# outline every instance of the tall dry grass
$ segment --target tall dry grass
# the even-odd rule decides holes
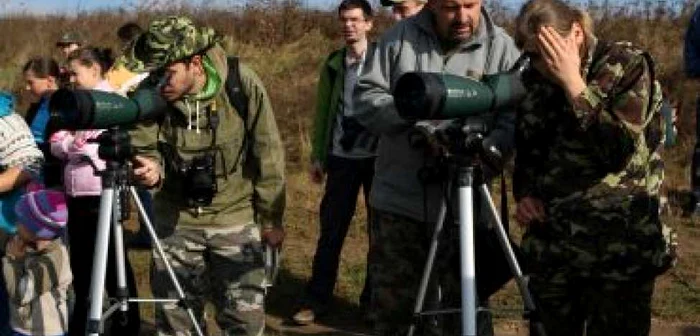
[[[63,32],[75,30],[85,34],[90,44],[118,49],[119,45],[115,33],[116,28],[128,21],[135,21],[144,26],[154,17],[170,14],[185,14],[193,16],[197,22],[212,26],[226,36],[227,50],[239,55],[257,70],[269,91],[287,143],[291,164],[302,163],[313,109],[315,86],[318,69],[323,60],[332,49],[340,45],[339,32],[333,11],[304,8],[298,0],[257,0],[225,10],[220,8],[193,8],[184,1],[172,3],[152,0],[136,2],[139,6],[125,2],[124,10],[81,12],[73,16],[64,15],[34,16],[27,14],[17,14],[0,19],[0,30],[3,42],[0,46],[0,82],[4,89],[11,89],[21,97],[23,90],[19,70],[25,61],[35,55],[58,55],[54,43]],[[588,5],[597,21],[597,36],[607,40],[630,40],[648,49],[657,60],[659,71],[658,76],[681,109],[679,127],[684,140],[694,132],[694,116],[692,104],[695,86],[690,91],[682,73],[682,40],[691,10],[690,3],[677,2],[667,3],[637,1],[624,7],[601,7],[592,3]],[[499,24],[510,29],[514,13],[498,1],[487,3]],[[391,23],[385,12],[381,12],[375,25],[374,36],[378,35]]]

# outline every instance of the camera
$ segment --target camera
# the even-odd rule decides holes
[[[214,155],[209,153],[199,156],[195,156],[188,164],[181,168],[181,173],[184,178],[184,191],[189,206],[197,208],[210,205],[214,197],[218,190],[216,179],[215,166],[215,159]]]

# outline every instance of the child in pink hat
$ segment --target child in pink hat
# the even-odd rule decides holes
[[[68,213],[64,193],[52,190],[41,190],[27,193],[21,197],[15,206],[15,212],[17,216],[17,234],[8,242],[5,255],[2,260],[4,277],[9,297],[11,324],[14,336],[44,335],[49,336],[61,336],[66,334],[68,330],[67,290],[72,280],[67,250],[61,239],[67,221]]]

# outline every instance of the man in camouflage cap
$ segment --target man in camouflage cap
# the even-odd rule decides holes
[[[211,299],[217,309],[216,320],[225,335],[262,335],[264,324],[264,285],[263,244],[279,246],[283,239],[282,218],[285,202],[284,152],[268,96],[259,78],[249,67],[239,64],[241,89],[247,98],[247,118],[234,107],[225,87],[230,64],[216,34],[213,29],[196,25],[187,17],[166,17],[152,22],[144,33],[127,50],[127,66],[133,71],[151,71],[151,76],[141,85],[156,86],[170,105],[162,119],[143,123],[132,132],[133,145],[137,151],[135,176],[143,185],[157,189],[154,195],[154,222],[165,251],[200,321],[206,299]],[[185,311],[175,303],[156,308],[156,324],[159,335],[190,335],[193,329]],[[155,296],[177,296],[159,255],[155,254],[151,284]],[[201,197],[201,185],[196,179],[210,180],[204,186],[213,184],[211,198]]]
[[[67,32],[62,35],[56,43],[56,47],[60,49],[63,56],[66,57],[72,52],[82,47],[85,42],[82,36],[79,32],[71,31],[72,32]]]
[[[665,242],[663,228],[659,216],[659,190],[664,174],[661,152],[665,125],[659,112],[662,100],[661,89],[653,74],[653,64],[642,50],[626,42],[613,43],[596,40],[588,14],[560,0],[532,0],[525,4],[516,21],[515,39],[518,46],[531,55],[535,69],[528,81],[528,94],[517,113],[515,168],[513,178],[513,193],[517,203],[516,220],[527,229],[522,239],[531,288],[539,314],[548,335],[649,335],[651,319],[651,301],[655,278],[672,264],[673,244]]]
[[[416,14],[422,10],[424,6],[427,2],[427,0],[381,0],[380,2],[382,6],[391,7],[392,17],[395,21],[399,21],[406,18],[410,17]]]

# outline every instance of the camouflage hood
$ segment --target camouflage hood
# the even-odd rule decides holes
[[[163,67],[172,62],[186,58],[190,56],[202,53],[221,41],[221,37],[212,28],[195,25],[190,18],[180,16],[172,16],[152,21],[145,32],[135,39],[125,51],[126,59],[126,67],[133,72],[143,72],[152,71]]]
[[[207,77],[206,83],[200,92],[186,96],[174,102],[173,106],[178,110],[187,116],[192,128],[196,130],[207,127],[209,123],[208,118],[201,113],[205,108],[211,104],[224,88],[224,84],[228,74],[228,66],[225,51],[220,45],[216,44],[205,52],[203,56],[203,67]]]

